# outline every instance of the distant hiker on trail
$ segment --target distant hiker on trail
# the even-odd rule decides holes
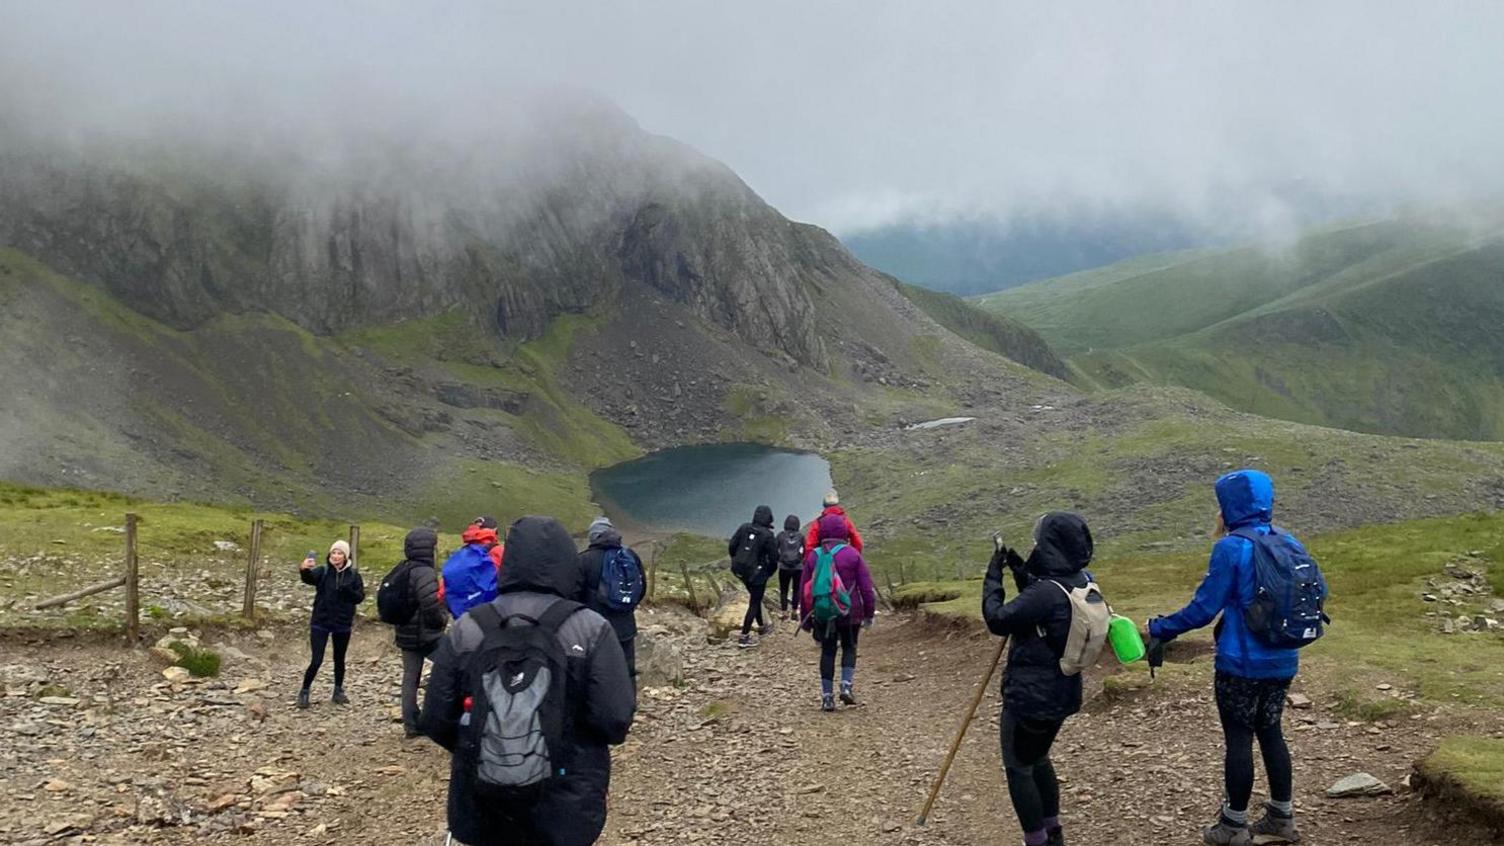
[[[422,732],[452,753],[447,809],[449,829],[456,839],[472,846],[583,846],[596,842],[605,825],[611,761],[609,746],[623,743],[634,718],[635,694],[615,632],[604,618],[568,598],[579,594],[579,567],[573,539],[556,519],[532,516],[520,519],[508,530],[506,562],[496,600],[475,607],[455,624],[437,651],[421,718]]]
[[[350,703],[343,688],[346,654],[351,636],[357,607],[366,597],[361,575],[350,559],[348,542],[338,539],[330,546],[324,565],[317,565],[314,553],[310,552],[298,569],[301,581],[316,588],[310,623],[311,656],[297,699],[299,709],[309,708],[311,685],[321,666],[328,641],[332,638],[334,645],[334,686],[332,702],[343,705]]]
[[[1225,741],[1225,801],[1217,822],[1204,830],[1204,842],[1216,846],[1299,841],[1293,810],[1293,778],[1291,756],[1280,726],[1288,689],[1299,668],[1298,648],[1321,636],[1326,586],[1318,567],[1295,538],[1271,526],[1275,488],[1269,476],[1257,470],[1240,470],[1221,477],[1214,486],[1219,506],[1215,543],[1206,575],[1190,603],[1178,613],[1149,620],[1151,666],[1167,641],[1222,617],[1216,629],[1215,696]],[[1264,761],[1271,799],[1262,818],[1250,826],[1246,818],[1254,781],[1252,743],[1256,736]],[[1271,591],[1270,577],[1285,580]]]
[[[484,548],[498,573],[502,567],[504,554],[504,546],[500,542],[498,534],[498,523],[494,517],[482,516],[476,518],[466,527],[461,538],[463,544],[478,544]]]
[[[801,576],[797,615],[802,613],[802,626],[811,632],[821,647],[820,669],[822,711],[835,711],[834,681],[836,652],[841,651],[840,701],[855,706],[854,683],[860,630],[871,626],[876,612],[876,595],[869,569],[861,554],[849,540],[849,524],[841,514],[822,517],[819,533],[825,539],[807,553]]]
[[[1063,846],[1059,785],[1049,752],[1066,719],[1080,710],[1082,703],[1081,666],[1066,660],[1076,611],[1071,592],[1094,588],[1085,569],[1093,557],[1093,542],[1088,526],[1079,515],[1055,511],[1042,517],[1034,529],[1035,544],[1026,561],[1017,552],[998,543],[983,584],[983,617],[991,633],[1009,638],[1009,654],[1002,682],[1003,703],[1000,730],[1002,756],[1008,788],[1027,846]],[[1010,569],[1019,593],[1012,601],[1006,601],[1003,568]],[[1080,593],[1084,600],[1094,596],[1102,602],[1104,637],[1106,606],[1099,593]],[[1094,662],[1095,654],[1081,663]]]
[[[756,621],[759,636],[764,636],[772,630],[763,617],[763,601],[767,583],[779,566],[776,538],[773,529],[773,513],[770,507],[762,505],[756,507],[752,522],[742,524],[728,541],[728,553],[732,561],[732,572],[745,586],[749,594],[749,605],[745,615],[738,646],[745,649],[753,646],[750,636],[752,625]]]
[[[824,518],[837,515],[844,523],[847,533],[844,537],[849,540],[849,544],[859,553],[864,551],[863,542],[861,536],[841,505],[838,493],[832,489],[825,494],[823,502],[824,507],[820,515],[814,520],[810,522],[806,542],[807,549],[813,550],[818,546],[823,538],[822,527]]]
[[[462,534],[462,546],[448,557],[442,567],[442,582],[443,598],[453,618],[458,619],[472,607],[493,600],[497,594],[497,582],[503,547],[498,545],[494,518],[481,517],[472,522]],[[489,521],[491,528],[484,526]]]
[[[440,596],[438,575],[435,569],[435,558],[438,539],[435,531],[427,527],[410,530],[404,541],[405,559],[384,578],[378,601],[383,620],[396,625],[394,640],[402,655],[401,711],[405,734],[410,738],[418,736],[418,716],[417,691],[421,678],[424,661],[433,653],[444,634],[449,615]],[[395,613],[389,610],[388,605],[401,606]]]
[[[797,620],[799,578],[807,549],[799,518],[794,515],[787,515],[784,529],[777,538],[780,612],[783,620]]]
[[[607,517],[599,517],[590,525],[587,535],[588,547],[577,556],[584,584],[577,601],[600,614],[611,624],[624,654],[630,675],[635,681],[635,640],[637,629],[635,609],[645,595],[646,577],[641,560],[634,550],[624,546],[622,536]]]

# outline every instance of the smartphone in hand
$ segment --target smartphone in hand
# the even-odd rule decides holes
[[[300,570],[309,570],[313,569],[316,563],[316,552],[310,550],[300,566]]]

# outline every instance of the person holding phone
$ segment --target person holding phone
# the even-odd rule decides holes
[[[310,551],[298,568],[301,581],[316,588],[310,621],[311,660],[305,671],[301,688],[297,698],[297,708],[309,708],[311,685],[321,667],[328,642],[332,639],[334,646],[334,688],[331,701],[342,706],[350,702],[344,690],[345,658],[351,636],[357,606],[365,599],[365,593],[362,577],[351,560],[349,544],[343,540],[336,540],[331,546],[323,564],[317,564],[315,552]]]

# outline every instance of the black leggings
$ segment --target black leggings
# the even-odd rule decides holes
[[[1040,720],[1016,715],[1004,708],[1000,730],[1003,763],[1010,796],[1024,834],[1045,830],[1045,819],[1058,818],[1060,803],[1058,780],[1048,755],[1064,720]]]
[[[766,588],[766,581],[758,584],[746,584],[749,594],[749,605],[745,615],[742,630],[743,635],[748,635],[754,622],[760,627],[765,625],[762,606]]]
[[[799,598],[796,593],[798,589],[801,571],[779,569],[779,582],[780,611],[787,611],[791,605],[798,605]]]
[[[334,648],[334,683],[337,688],[343,686],[346,653],[351,637],[351,632],[331,632],[317,628],[310,628],[311,660],[304,674],[303,685],[305,689],[310,687],[322,664],[327,643],[332,636]]]
[[[1290,680],[1249,679],[1218,673],[1216,679],[1216,698],[1225,741],[1224,777],[1228,804],[1234,811],[1246,811],[1251,798],[1254,781],[1253,740],[1257,738],[1268,778],[1271,800],[1278,802],[1290,802],[1293,792],[1293,777],[1291,756],[1281,726],[1284,704]]]
[[[835,675],[835,659],[838,646],[841,651],[841,665],[843,669],[855,669],[858,655],[857,646],[860,629],[856,626],[848,626],[836,625],[828,636],[820,639],[821,648],[820,671],[822,680],[833,680]]]

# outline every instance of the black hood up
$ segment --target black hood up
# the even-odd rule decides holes
[[[1090,531],[1084,519],[1078,515],[1066,512],[1051,512],[1042,517],[1036,530],[1036,544],[1028,559],[1027,568],[1034,575],[1044,577],[1059,577],[1074,574],[1087,567],[1093,558],[1093,543]]]
[[[752,521],[753,525],[770,528],[774,525],[774,518],[773,513],[770,507],[765,505],[760,505],[755,509],[754,516]]]
[[[412,530],[408,533],[404,541],[404,555],[407,560],[430,566],[434,565],[438,539],[437,534],[432,528],[421,527]]]
[[[801,527],[801,520],[795,515],[790,515],[786,517],[784,525],[785,531],[797,532]]]
[[[583,572],[577,561],[577,553],[573,539],[563,525],[553,517],[527,516],[515,521],[508,530],[505,541],[505,562],[498,581],[498,593],[529,591],[573,598],[579,595],[583,586]]]

